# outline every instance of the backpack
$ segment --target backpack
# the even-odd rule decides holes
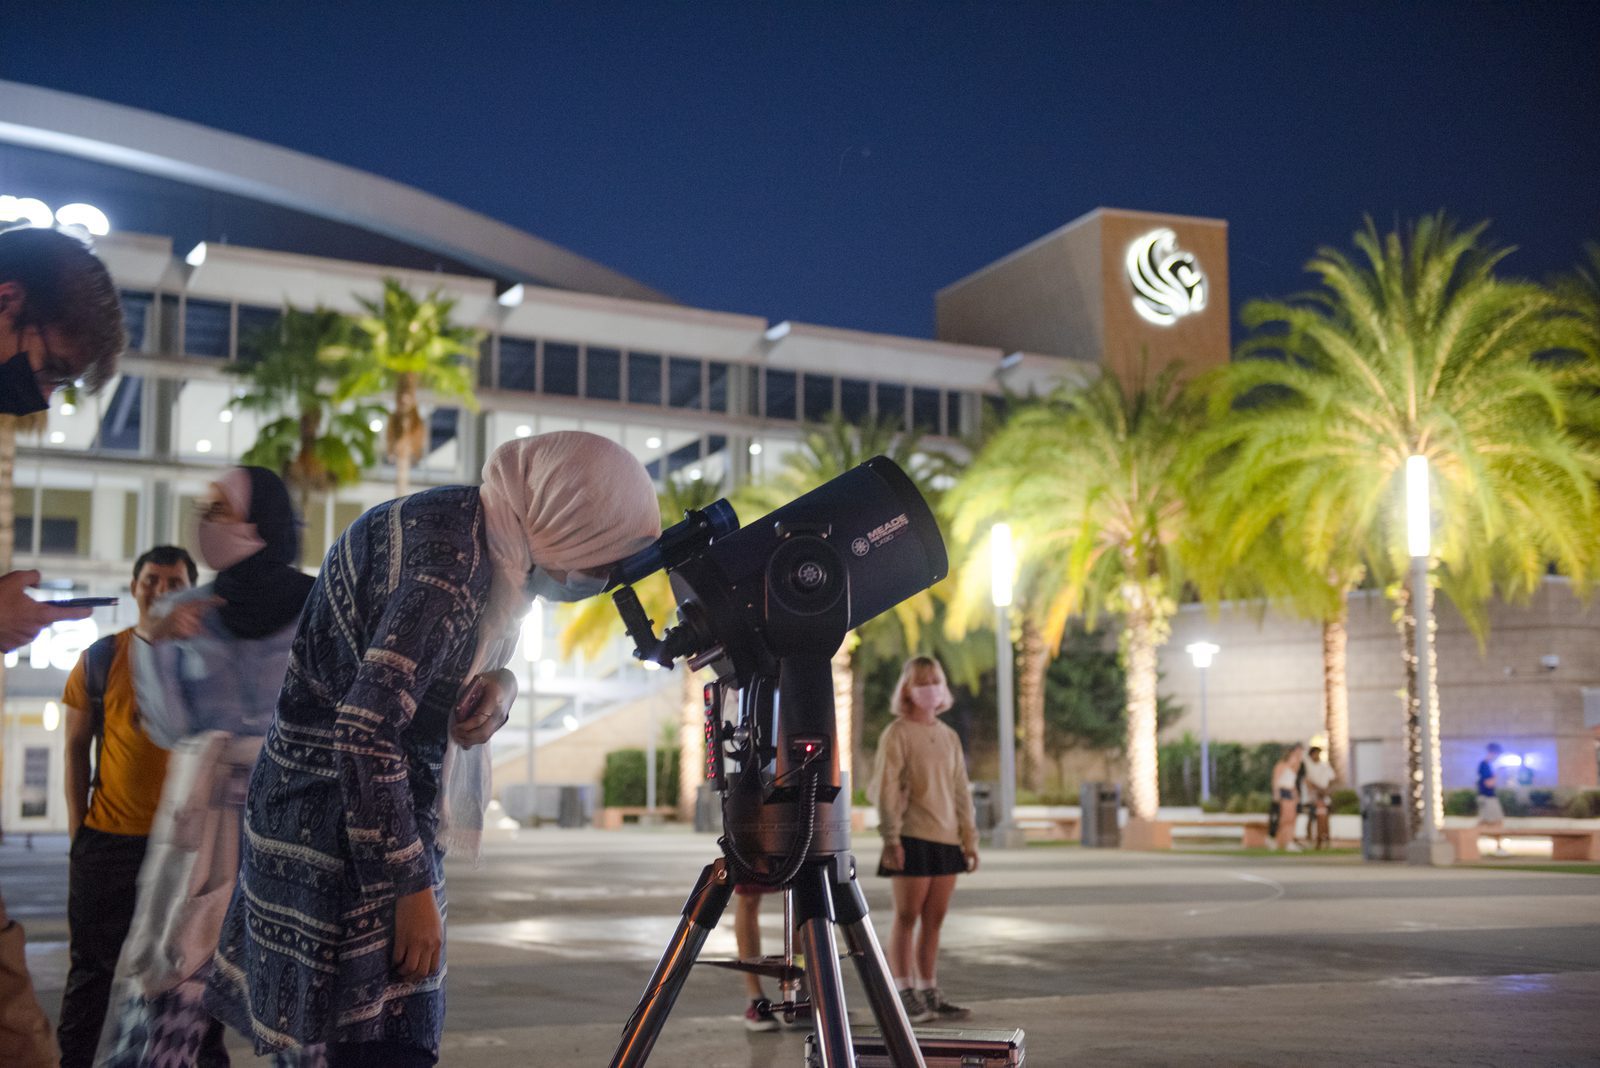
[[[116,652],[116,634],[111,634],[101,638],[90,645],[84,654],[86,674],[86,685],[94,745],[91,790],[96,792],[100,786],[101,751],[104,743],[105,721],[105,696],[109,674]]]

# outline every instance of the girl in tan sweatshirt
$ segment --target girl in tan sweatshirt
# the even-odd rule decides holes
[[[941,666],[935,658],[917,657],[906,662],[891,699],[894,718],[879,739],[874,780],[883,850],[878,874],[892,878],[895,913],[889,944],[889,962],[907,1012],[913,1022],[965,1019],[971,1011],[945,1001],[937,982],[936,961],[941,929],[959,873],[976,870],[978,861],[976,829],[960,736],[936,717],[954,704]]]

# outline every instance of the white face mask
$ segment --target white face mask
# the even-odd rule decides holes
[[[255,524],[246,522],[220,522],[203,520],[198,523],[196,540],[200,554],[208,566],[217,571],[225,570],[247,559],[266,547],[266,543],[260,538]]]
[[[938,712],[949,703],[951,696],[945,683],[932,684],[916,685],[911,687],[911,699],[916,706],[926,711]]]
[[[602,593],[609,579],[604,575],[594,575],[575,570],[567,572],[566,583],[557,582],[544,568],[536,566],[530,574],[524,588],[528,595],[551,603],[580,601]]]

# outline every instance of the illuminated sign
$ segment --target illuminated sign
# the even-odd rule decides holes
[[[1133,292],[1133,308],[1143,319],[1156,325],[1169,326],[1184,316],[1205,310],[1207,298],[1207,282],[1194,254],[1178,250],[1174,230],[1159,227],[1130,243],[1126,253],[1126,269]]]
[[[98,625],[91,619],[62,621],[54,624],[40,633],[27,649],[27,666],[36,670],[53,669],[68,672],[74,667],[80,656],[100,635]],[[18,665],[21,651],[14,651],[4,656],[5,667],[10,668]]]
[[[44,202],[34,198],[0,194],[0,227],[10,223],[24,223],[30,226],[45,228],[56,226],[66,229],[76,229],[93,236],[104,236],[110,232],[109,218],[97,207],[84,203],[70,203],[53,210]]]

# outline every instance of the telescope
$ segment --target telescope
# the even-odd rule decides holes
[[[836,722],[830,661],[849,632],[944,579],[949,568],[945,547],[931,509],[905,471],[880,455],[741,528],[726,499],[687,514],[650,546],[613,568],[614,600],[640,661],[712,672],[705,689],[706,781],[722,796],[722,856],[702,871],[675,934],[627,1025],[612,1065],[642,1067],[709,932],[717,922],[737,882],[784,889],[793,922],[805,949],[805,980],[821,1068],[844,1068],[855,1063],[834,927],[843,933],[895,1068],[925,1068],[871,924],[849,849],[849,794],[841,780]],[[658,635],[630,584],[665,569],[677,606],[677,621]],[[800,971],[787,965],[793,948],[786,945],[785,964],[775,972],[788,990],[796,988]],[[738,692],[737,720],[725,721],[726,696]]]

